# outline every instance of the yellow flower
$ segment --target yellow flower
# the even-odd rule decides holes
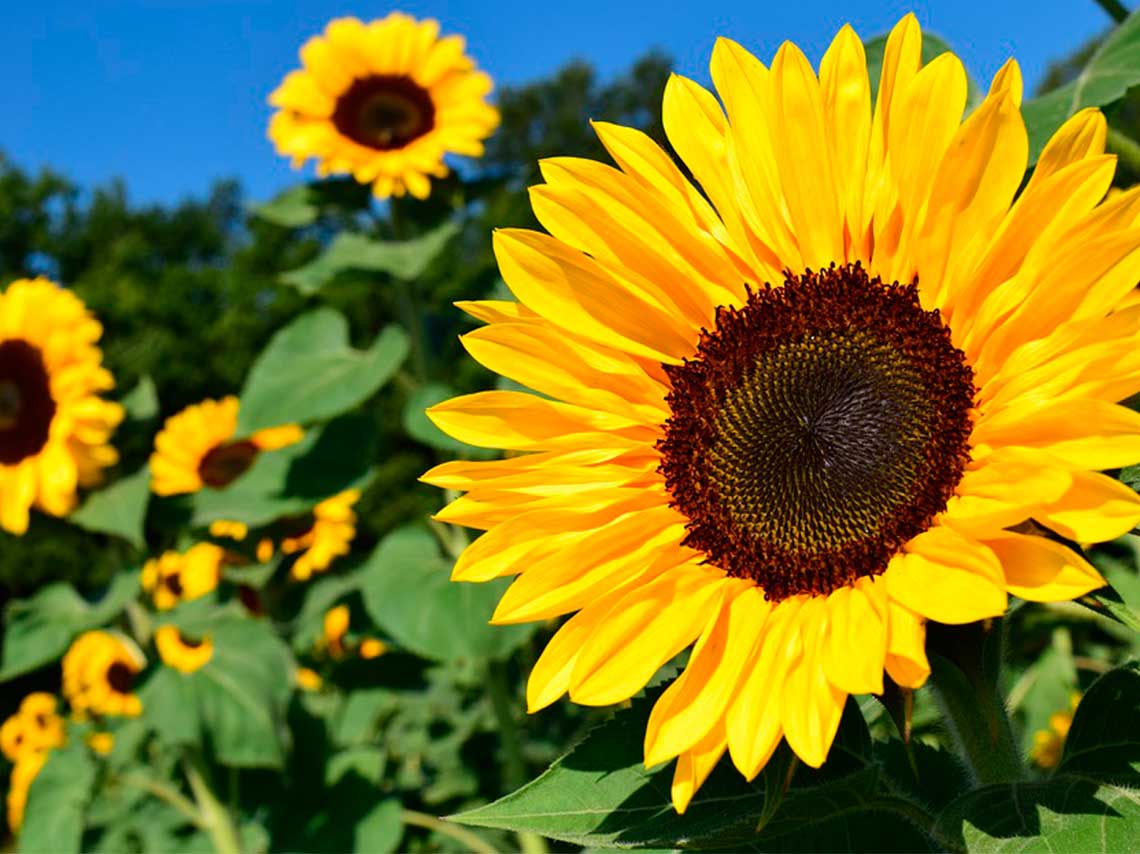
[[[345,652],[345,646],[344,641],[349,627],[350,613],[348,606],[342,604],[334,607],[326,612],[323,623],[323,634],[322,643],[334,657],[341,657]]]
[[[48,750],[24,753],[14,765],[11,775],[7,799],[8,823],[13,833],[18,833],[22,826],[29,788],[47,760]]]
[[[299,667],[296,671],[296,682],[301,689],[308,692],[314,692],[320,690],[323,685],[323,681],[319,674],[309,668]]]
[[[420,21],[395,11],[384,18],[366,24],[353,17],[331,20],[322,36],[312,37],[299,51],[303,69],[290,72],[268,100],[278,110],[271,119],[268,134],[280,155],[290,156],[296,168],[310,158],[316,159],[318,174],[351,174],[361,184],[371,184],[375,197],[403,196],[405,192],[422,199],[430,195],[430,178],[447,176],[446,155],[482,156],[484,140],[499,123],[498,111],[483,100],[492,91],[492,81],[466,54],[462,36],[439,37],[439,22],[429,19]]]
[[[1034,743],[1030,751],[1030,759],[1038,766],[1045,769],[1053,768],[1059,763],[1063,750],[1066,737],[1071,726],[1074,715],[1082,695],[1076,691],[1070,695],[1070,709],[1055,713],[1049,717],[1049,728],[1034,732]]]
[[[286,522],[286,527],[293,531],[281,541],[281,552],[286,555],[298,555],[291,569],[292,578],[306,581],[313,573],[326,570],[335,558],[347,554],[355,534],[356,516],[352,508],[360,496],[359,490],[348,490],[315,505],[311,514]],[[262,547],[259,543],[259,558]]]
[[[141,702],[133,690],[135,679],[145,664],[145,658],[135,645],[121,636],[107,631],[95,630],[85,633],[74,641],[62,660],[62,689],[73,710],[79,714],[138,716],[141,712]]]
[[[212,640],[208,635],[196,641],[183,637],[177,628],[166,624],[155,631],[155,643],[162,661],[168,666],[184,673],[190,673],[202,668],[212,657],[214,648]]]
[[[220,538],[227,538],[239,542],[243,541],[248,534],[248,526],[244,523],[233,521],[221,520],[217,520],[209,524],[208,531],[211,537]]]
[[[1072,600],[1104,583],[1081,555],[1050,537],[1012,530],[1029,518],[1076,543],[1112,540],[1140,522],[1140,496],[1101,472],[1140,461],[1140,415],[1115,403],[1140,390],[1140,309],[1118,310],[1140,278],[1140,188],[1102,204],[1116,160],[1104,154],[1105,122],[1098,110],[1083,110],[1058,129],[1019,195],[1028,154],[1019,67],[1011,60],[965,122],[966,74],[950,52],[922,67],[919,24],[907,15],[889,36],[874,110],[861,40],[844,26],[815,72],[797,47],[784,43],[769,69],[733,41],[718,41],[710,69],[720,97],[677,75],[664,92],[664,130],[702,191],[644,133],[608,124],[594,126],[619,168],[577,159],[548,159],[531,198],[547,234],[505,229],[494,236],[500,271],[518,301],[466,304],[487,325],[463,339],[477,361],[543,395],[504,390],[456,398],[428,410],[436,425],[465,442],[524,453],[504,460],[446,463],[425,475],[426,482],[467,493],[441,511],[439,520],[486,530],[459,558],[452,577],[466,582],[516,575],[493,616],[500,625],[575,614],[552,639],[530,675],[527,705],[535,712],[565,695],[586,706],[619,703],[640,690],[661,665],[695,642],[687,667],[656,702],[644,740],[648,766],[676,758],[672,802],[681,812],[725,751],[745,778],[756,777],[781,739],[810,767],[825,761],[847,696],[883,690],[883,674],[912,689],[928,678],[924,622],[965,623],[1003,614],[1009,593],[1032,601]]]
[[[359,649],[359,654],[362,659],[369,660],[377,658],[387,652],[387,646],[383,641],[373,638],[366,638],[361,641]]]
[[[240,403],[236,397],[230,396],[219,400],[206,400],[185,409],[167,419],[155,442],[155,450],[150,459],[153,492],[163,496],[196,492],[205,487],[220,489],[226,487],[251,467],[260,452],[279,449],[295,443],[302,438],[303,432],[298,425],[284,425],[259,431],[247,438],[234,440]]]
[[[93,752],[101,756],[108,756],[114,748],[114,737],[112,733],[106,732],[94,732],[87,736],[86,742]]]
[[[102,353],[96,345],[103,328],[76,296],[43,278],[14,281],[0,296],[0,528],[19,536],[27,530],[31,506],[55,516],[65,516],[76,507],[78,487],[96,486],[102,479],[102,470],[118,461],[118,454],[108,442],[123,416],[123,408],[98,396],[114,387],[112,375],[102,366]]]
[[[16,762],[27,753],[43,751],[63,744],[65,740],[64,722],[57,713],[57,700],[55,696],[42,692],[36,692],[25,696],[16,713],[8,718],[0,728],[0,752],[12,762]]]
[[[220,581],[222,568],[226,558],[226,550],[212,543],[198,543],[184,553],[169,551],[146,562],[141,572],[141,585],[145,591],[152,593],[155,607],[161,610],[168,610],[181,602],[196,599],[214,590]]]

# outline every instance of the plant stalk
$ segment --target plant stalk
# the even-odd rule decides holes
[[[1115,154],[1126,168],[1134,174],[1140,174],[1140,144],[1129,136],[1115,128],[1109,126],[1106,135],[1106,149]]]
[[[1127,19],[1129,15],[1128,9],[1118,0],[1094,0],[1116,23],[1121,23]]]
[[[209,835],[217,854],[241,854],[240,839],[232,818],[225,806],[221,803],[209,785],[206,778],[206,770],[200,756],[188,751],[184,756],[184,770],[198,805],[198,810],[204,824],[204,828]]]
[[[141,775],[133,774],[122,774],[117,777],[118,782],[142,790],[168,804],[183,816],[189,823],[201,829],[205,829],[206,825],[204,818],[192,801],[180,792],[161,781]]]
[[[401,821],[406,824],[420,827],[447,835],[454,839],[476,854],[497,854],[496,849],[486,842],[476,834],[462,827],[431,815],[416,811],[403,809],[400,814]]]

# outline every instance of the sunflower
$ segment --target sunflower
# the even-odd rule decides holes
[[[153,492],[162,496],[197,492],[205,487],[220,489],[227,486],[243,474],[252,466],[260,452],[279,449],[295,443],[302,438],[303,432],[298,425],[284,425],[259,431],[246,438],[234,440],[240,403],[236,397],[229,396],[219,400],[206,400],[185,409],[167,419],[155,442],[155,450],[150,459]]]
[[[23,699],[16,713],[9,717],[0,728],[0,752],[12,762],[16,762],[25,754],[49,749],[63,744],[65,740],[64,722],[57,713],[57,700],[55,696],[42,692],[34,692]]]
[[[11,773],[7,799],[7,810],[8,824],[13,833],[18,833],[21,829],[30,786],[45,764],[48,756],[48,750],[24,753],[16,762]]]
[[[102,470],[118,461],[116,450],[108,444],[113,431],[123,418],[123,408],[98,396],[114,387],[112,375],[102,366],[102,353],[96,345],[103,331],[100,324],[75,295],[42,278],[16,280],[0,296],[0,527],[19,536],[27,530],[31,506],[55,516],[64,516],[76,507],[78,486],[91,487],[101,482]]]
[[[280,155],[290,156],[296,168],[309,158],[316,159],[318,174],[351,174],[361,184],[370,184],[377,199],[409,194],[422,200],[430,195],[430,178],[447,176],[446,154],[482,156],[484,140],[499,123],[498,111],[484,101],[493,88],[491,79],[465,54],[465,40],[456,35],[439,38],[439,22],[429,19],[421,21],[395,11],[383,19],[366,24],[355,18],[337,18],[327,25],[324,36],[313,36],[299,51],[303,69],[290,72],[268,100],[278,110],[271,119],[268,134]]]
[[[109,732],[94,732],[87,735],[86,742],[89,748],[96,754],[104,757],[110,755],[114,747],[114,735]]]
[[[165,625],[155,631],[155,644],[162,660],[166,665],[184,673],[190,673],[199,669],[212,659],[214,648],[211,638],[207,635],[198,640],[186,639],[175,626]]]
[[[200,543],[193,546],[184,553],[169,551],[147,561],[141,571],[141,585],[144,590],[152,594],[155,606],[160,610],[169,610],[181,602],[196,599],[216,589],[220,579],[227,552],[221,547],[212,543]]]
[[[76,714],[138,716],[142,709],[140,700],[133,690],[135,679],[145,664],[145,658],[135,645],[120,635],[101,630],[94,630],[85,633],[74,641],[62,660],[62,690]]]
[[[1048,727],[1034,732],[1034,742],[1030,752],[1030,758],[1034,764],[1043,769],[1053,768],[1059,763],[1075,712],[1082,696],[1079,692],[1073,692],[1070,696],[1070,705],[1068,709],[1049,716]]]
[[[505,460],[445,463],[424,475],[427,483],[465,492],[437,518],[486,531],[458,559],[452,578],[470,582],[517,574],[494,613],[495,624],[543,620],[574,613],[548,644],[528,679],[528,707],[535,712],[566,694],[586,706],[619,703],[640,690],[660,666],[693,644],[685,671],[657,698],[644,737],[647,766],[677,758],[671,797],[681,812],[725,751],[745,778],[755,778],[782,739],[810,767],[824,763],[848,695],[883,691],[884,672],[900,686],[917,689],[928,678],[925,621],[959,624],[1002,615],[1010,594],[1032,601],[1070,600],[1104,584],[1096,569],[1059,538],[1088,544],[1115,538],[1140,522],[1140,497],[1101,471],[1140,461],[1140,415],[1116,403],[1140,389],[1140,308],[1124,306],[1140,274],[1140,189],[1104,201],[1116,160],[1103,152],[1107,125],[1098,110],[1082,110],[1055,132],[1020,194],[1028,157],[1020,71],[1012,60],[1000,70],[982,103],[963,121],[968,86],[962,63],[949,52],[922,66],[919,24],[907,15],[888,37],[874,109],[862,44],[850,26],[840,30],[816,73],[798,48],[784,43],[769,68],[731,40],[718,41],[710,65],[720,99],[690,80],[673,76],[664,95],[664,130],[700,190],[661,148],[637,130],[599,123],[594,127],[619,168],[570,157],[545,161],[531,201],[548,234],[506,229],[494,235],[500,272],[518,300],[468,303],[465,309],[487,325],[465,336],[466,349],[485,366],[540,393],[493,391],[456,398],[428,410],[435,423],[461,441],[520,453]]]
[[[347,490],[317,504],[310,514],[283,522],[288,534],[281,541],[282,554],[297,556],[290,570],[293,579],[306,580],[315,572],[327,570],[334,559],[348,553],[355,534],[356,515],[351,507],[361,498],[359,490]],[[259,556],[264,552],[259,543]]]
[[[304,667],[298,667],[295,673],[295,678],[297,686],[306,692],[315,692],[320,690],[323,686],[323,680],[319,674],[310,668]]]
[[[324,616],[322,630],[322,636],[318,642],[318,648],[326,648],[332,656],[338,658],[343,656],[346,651],[345,641],[348,631],[350,620],[350,611],[347,605],[342,604],[329,609]]]

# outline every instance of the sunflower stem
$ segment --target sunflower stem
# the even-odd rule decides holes
[[[1120,162],[1133,174],[1140,174],[1140,143],[1121,131],[1110,126],[1107,130],[1106,141],[1107,150],[1117,155]]]
[[[1129,15],[1128,9],[1118,0],[1094,0],[1116,23],[1120,23],[1126,20]]]
[[[982,785],[1020,780],[1025,777],[1025,768],[998,684],[1001,667],[1003,639],[1001,621],[993,620],[964,626],[947,626],[932,624],[928,627],[928,648],[935,694],[944,716],[947,728],[977,782]]]
[[[178,812],[192,825],[202,829],[206,827],[205,820],[193,802],[183,794],[164,782],[150,777],[139,774],[126,773],[113,778],[121,784],[139,789],[166,803]]]
[[[474,833],[440,818],[421,812],[404,809],[400,815],[401,821],[406,824],[428,829],[450,837],[465,846],[466,849],[477,854],[496,854],[496,849]]]
[[[509,683],[504,663],[490,660],[487,664],[487,682],[489,694],[497,721],[503,750],[503,777],[508,789],[514,792],[526,782],[526,767],[522,753],[518,730],[512,711],[512,704],[509,692]],[[543,837],[533,832],[521,831],[516,833],[523,854],[546,854],[548,848]]]
[[[208,783],[206,770],[200,756],[194,752],[188,751],[184,754],[183,761],[185,773],[198,805],[198,811],[217,854],[241,854],[241,846],[237,831],[230,813],[220,801]]]

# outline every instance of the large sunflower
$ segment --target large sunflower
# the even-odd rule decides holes
[[[498,111],[483,100],[492,91],[492,82],[465,53],[465,40],[456,35],[439,38],[439,23],[430,19],[420,21],[397,12],[366,24],[353,17],[330,21],[323,36],[312,37],[299,52],[304,69],[290,72],[270,97],[271,105],[280,108],[269,124],[269,136],[280,154],[292,157],[295,167],[314,157],[319,175],[351,173],[358,182],[371,185],[377,198],[409,194],[422,199],[430,194],[430,177],[444,177],[448,172],[445,155],[482,156],[484,140],[499,123]]]
[[[114,387],[112,376],[101,364],[102,354],[96,345],[103,328],[75,295],[46,280],[15,280],[0,296],[0,528],[19,535],[26,531],[32,506],[57,517],[68,514],[76,505],[78,487],[98,485],[103,469],[118,461],[116,450],[108,444],[113,430],[123,418],[123,408],[98,396]]]
[[[303,432],[299,426],[290,424],[258,431],[245,439],[235,439],[240,404],[236,397],[228,396],[220,400],[206,400],[186,408],[167,419],[155,440],[155,450],[150,459],[153,492],[163,496],[196,492],[206,487],[220,489],[226,487],[249,469],[262,451],[275,450],[295,443],[302,438]]]
[[[424,475],[428,483],[464,491],[438,518],[487,531],[458,559],[453,578],[470,582],[518,574],[494,613],[497,624],[541,620],[575,612],[549,643],[528,680],[528,708],[541,709],[565,694],[587,705],[614,704],[638,692],[661,665],[695,642],[686,668],[657,701],[646,730],[645,759],[650,766],[677,757],[672,801],[682,811],[725,750],[748,779],[758,774],[782,738],[811,767],[826,760],[847,695],[883,691],[884,671],[899,685],[915,689],[928,677],[924,622],[965,623],[1002,614],[1010,594],[1037,602],[1072,599],[1104,583],[1094,568],[1055,536],[1082,543],[1114,539],[1140,521],[1140,497],[1101,471],[1140,461],[1140,415],[1115,403],[1140,389],[1140,308],[1125,304],[1140,274],[1140,190],[1105,198],[1116,160],[1104,153],[1105,121],[1095,109],[1080,112],[1058,129],[1019,195],[1028,157],[1020,71],[1012,60],[999,72],[983,102],[963,121],[968,86],[962,63],[948,52],[922,67],[919,24],[908,15],[889,36],[874,110],[862,43],[849,26],[839,32],[816,73],[796,46],[784,44],[769,69],[733,41],[719,40],[710,65],[720,99],[688,79],[673,77],[664,92],[664,129],[703,193],[658,146],[636,130],[599,123],[595,129],[619,168],[567,157],[546,161],[531,200],[548,234],[505,229],[494,236],[500,270],[519,302],[470,302],[465,309],[488,324],[463,338],[470,353],[487,367],[539,392],[493,391],[457,398],[429,410],[436,424],[464,442],[525,453],[494,462],[449,462]]]

